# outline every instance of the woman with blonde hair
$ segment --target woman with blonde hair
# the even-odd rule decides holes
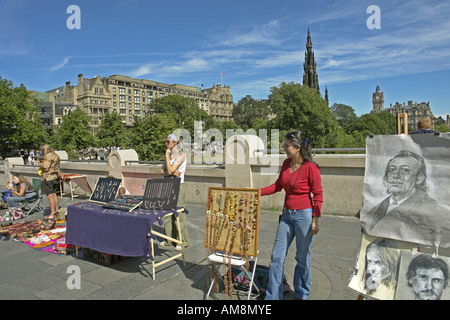
[[[60,158],[55,152],[48,144],[43,144],[40,149],[43,154],[44,158],[42,162],[38,164],[43,172],[42,176],[41,189],[41,194],[46,194],[49,201],[51,214],[47,218],[51,220],[55,219],[55,215],[59,208],[58,197],[57,199],[56,193],[58,189],[60,173]]]

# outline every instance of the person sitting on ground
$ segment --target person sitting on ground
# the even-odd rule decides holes
[[[15,189],[10,182],[7,186],[10,191],[11,189],[11,196],[7,198],[8,209],[14,208],[18,208],[19,206],[18,202],[20,202],[33,197],[36,195],[32,185],[22,174],[18,174],[13,176],[12,180],[15,185]]]

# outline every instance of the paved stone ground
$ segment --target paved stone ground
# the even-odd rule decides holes
[[[204,216],[206,205],[190,205],[185,206],[189,209],[188,224],[191,246],[183,251],[185,255],[185,266],[180,258],[156,268],[156,280],[152,279],[151,261],[143,257],[127,258],[108,267],[85,257],[79,249],[78,258],[75,254],[59,255],[36,250],[24,244],[0,235],[0,299],[59,300],[113,300],[203,300],[209,287],[210,271],[204,247]],[[361,240],[360,224],[358,218],[337,216],[323,216],[320,220],[320,233],[314,237],[311,249],[312,255],[312,283],[310,300],[355,300],[359,294],[347,287],[352,271]],[[268,266],[278,221],[279,212],[262,210],[260,217],[260,231],[258,264]],[[73,265],[79,266],[81,273],[81,289],[67,289],[68,268]],[[285,266],[285,274],[291,289],[295,262],[295,242],[289,250]],[[157,261],[173,255],[176,251],[155,247],[155,257]],[[72,201],[67,197],[63,197],[60,201],[61,208],[77,202],[87,201],[87,198],[76,198]],[[44,215],[37,213],[29,216],[25,219],[42,219]],[[293,291],[285,293],[284,300],[293,300]],[[225,299],[223,292],[219,292],[212,298]],[[235,300],[246,299],[246,295],[234,295]],[[154,226],[154,230],[162,231],[162,227]],[[44,206],[48,207],[48,203],[45,199]],[[5,210],[1,210],[0,215],[4,214]]]

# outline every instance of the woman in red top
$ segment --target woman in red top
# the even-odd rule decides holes
[[[323,196],[319,166],[312,160],[311,147],[308,139],[299,130],[286,134],[283,147],[287,155],[287,159],[283,163],[279,176],[274,184],[261,189],[261,195],[269,195],[284,190],[286,193],[283,211],[278,227],[269,268],[269,279],[266,294],[266,300],[283,300],[283,277],[284,261],[290,245],[295,237],[297,250],[295,258],[297,262],[294,275],[294,286],[296,299],[305,299],[309,297],[311,278],[310,255],[310,247],[313,235],[317,234],[319,230],[319,219],[323,200]]]

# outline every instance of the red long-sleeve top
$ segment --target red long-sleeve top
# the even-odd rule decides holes
[[[261,196],[273,194],[282,190],[283,188],[286,193],[284,204],[284,208],[298,210],[310,208],[313,208],[313,216],[320,217],[323,200],[323,193],[319,168],[314,163],[306,161],[304,163],[300,173],[299,174],[300,167],[291,173],[290,170],[292,159],[287,158],[283,163],[279,176],[275,183],[267,187],[261,188]],[[298,178],[293,189],[292,188],[297,177],[298,174]]]

